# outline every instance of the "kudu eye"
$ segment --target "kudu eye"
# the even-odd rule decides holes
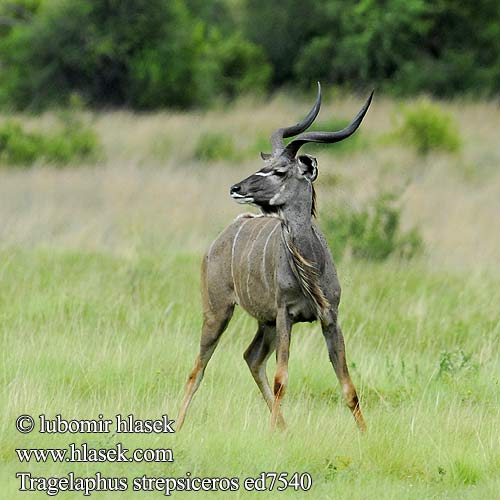
[[[273,175],[280,177],[284,177],[286,174],[286,172],[285,171],[275,170],[274,172],[273,170]]]

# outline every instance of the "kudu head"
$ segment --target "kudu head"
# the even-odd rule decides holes
[[[312,183],[317,179],[317,162],[315,158],[307,154],[297,155],[300,147],[307,143],[313,142],[320,143],[334,143],[346,139],[356,131],[364,117],[372,100],[373,91],[358,114],[350,124],[342,130],[333,132],[305,132],[314,121],[320,109],[321,101],[321,87],[318,81],[318,91],[315,104],[303,121],[291,126],[277,129],[272,134],[270,140],[272,148],[271,154],[261,153],[265,166],[260,170],[230,188],[230,196],[240,203],[249,203],[257,206],[265,213],[271,213],[280,211],[288,204],[293,203],[303,205],[311,204],[311,211],[314,216],[314,190]],[[283,139],[296,136],[286,146]]]

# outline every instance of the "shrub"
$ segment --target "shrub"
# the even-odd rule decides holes
[[[322,226],[333,254],[336,258],[340,258],[349,250],[354,257],[372,260],[383,260],[394,254],[402,258],[410,258],[417,254],[423,247],[422,239],[416,228],[401,234],[400,225],[401,208],[397,205],[397,197],[392,194],[381,194],[370,204],[361,210],[348,210],[344,208],[337,209],[334,215],[322,216]]]
[[[431,151],[438,151],[457,152],[461,147],[461,139],[456,125],[452,117],[438,106],[426,100],[423,100],[410,107],[403,108],[402,113],[403,124],[392,134],[394,138],[401,141],[405,144],[415,147],[418,153],[423,155],[427,154]]]
[[[34,134],[25,132],[17,122],[9,121],[0,126],[0,162],[10,164],[30,164],[36,160],[37,154],[41,147],[41,136]]]
[[[195,159],[201,161],[210,161],[234,159],[236,154],[235,151],[234,143],[231,137],[221,132],[206,132],[200,136],[195,148],[194,155]]]
[[[94,161],[99,157],[101,149],[98,139],[94,131],[74,117],[71,121],[67,121],[59,131],[48,134],[40,132],[33,132],[24,130],[20,123],[11,120],[4,123],[0,128],[0,162],[10,165],[30,165],[37,161],[52,163],[63,165],[76,161]]]
[[[45,159],[59,164],[67,164],[77,160],[80,161],[84,160],[93,162],[98,159],[100,149],[98,140],[95,133],[90,128],[83,128],[81,129],[67,129],[62,133],[47,137],[45,141]]]

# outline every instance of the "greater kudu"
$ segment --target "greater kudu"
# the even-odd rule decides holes
[[[266,166],[231,188],[230,194],[238,203],[249,203],[259,207],[263,214],[240,216],[211,244],[202,262],[202,285],[203,323],[199,355],[187,382],[186,392],[177,421],[177,431],[183,424],[187,409],[203,377],[205,369],[232,315],[235,304],[239,305],[258,321],[258,331],[244,354],[248,366],[271,412],[271,425],[285,426],[280,406],[287,386],[289,349],[291,328],[294,323],[320,320],[330,359],[341,386],[346,401],[359,427],[364,430],[365,425],[355,388],[350,377],[346,361],[343,336],[337,320],[340,290],[336,272],[325,238],[313,221],[315,213],[315,195],[313,184],[317,176],[317,160],[309,155],[297,155],[299,148],[308,142],[333,143],[347,138],[358,128],[370,104],[373,92],[351,124],[337,132],[304,132],[312,123],[320,110],[321,90],[318,82],[318,95],[314,106],[304,120],[293,126],[277,129],[271,136],[272,154],[262,154]],[[270,387],[266,372],[266,361],[275,348],[277,361],[273,392]],[[300,134],[285,146],[284,139]]]

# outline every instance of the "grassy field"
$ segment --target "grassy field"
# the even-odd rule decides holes
[[[242,487],[244,478],[272,471],[310,473],[313,485],[308,493],[289,490],[279,495],[289,498],[452,499],[500,498],[500,274],[498,218],[500,211],[500,149],[497,139],[500,111],[493,103],[440,103],[457,120],[464,145],[461,153],[432,153],[422,158],[409,147],[384,141],[382,137],[394,128],[401,105],[382,98],[375,100],[363,126],[364,147],[339,154],[320,151],[318,183],[320,218],[338,206],[358,207],[378,192],[388,190],[401,194],[403,227],[418,226],[425,242],[424,254],[407,262],[391,259],[377,263],[345,257],[337,265],[343,292],[340,314],[353,380],[359,391],[369,431],[361,436],[342,401],[318,325],[294,327],[290,365],[290,383],[283,409],[289,426],[286,432],[270,433],[268,412],[241,356],[256,330],[255,321],[238,310],[213,357],[182,432],[173,435],[59,434],[19,434],[13,424],[20,413],[82,419],[134,414],[139,418],[175,417],[197,351],[200,329],[199,269],[202,252],[219,231],[242,210],[228,198],[228,187],[261,166],[256,154],[244,153],[239,160],[204,162],[194,160],[197,139],[209,129],[232,136],[236,151],[251,151],[260,136],[269,134],[273,128],[298,119],[309,105],[278,96],[268,104],[245,99],[228,109],[205,113],[134,115],[121,111],[90,116],[103,144],[106,158],[101,164],[56,168],[41,164],[29,169],[0,167],[0,325],[1,339],[0,498],[46,497],[46,493],[20,492],[17,471],[29,471],[34,476],[92,476],[98,471],[108,477],[185,477],[239,477],[239,492],[173,493],[184,498],[274,498],[278,493],[248,493]],[[14,448],[64,448],[73,442],[106,449],[121,441],[126,448],[172,448],[174,463],[19,463]],[[359,97],[326,97],[322,114],[350,118],[360,106]],[[163,494],[129,492],[92,493],[97,498],[159,497]],[[29,126],[52,126],[53,114],[20,118]],[[61,493],[64,498],[81,498],[81,493]]]

